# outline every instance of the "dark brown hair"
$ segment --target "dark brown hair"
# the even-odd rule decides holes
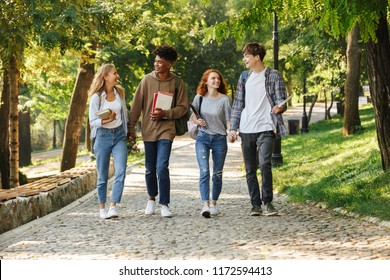
[[[249,43],[245,45],[242,51],[243,54],[248,53],[253,55],[254,56],[259,55],[261,61],[263,61],[264,58],[266,54],[266,51],[264,46],[257,43]]]

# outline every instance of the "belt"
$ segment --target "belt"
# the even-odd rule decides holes
[[[115,128],[102,128],[104,127],[98,128],[104,131],[106,131],[112,133],[116,133],[122,131],[123,131],[123,126],[121,125]]]

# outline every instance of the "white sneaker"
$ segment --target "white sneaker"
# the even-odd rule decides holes
[[[168,207],[169,206],[163,205],[162,204],[161,211],[161,216],[164,217],[168,218],[172,217],[172,215]]]
[[[210,213],[213,217],[214,216],[218,215],[219,211],[217,209],[215,205],[211,204],[210,207]]]
[[[100,209],[100,218],[102,219],[106,219],[107,215],[107,213],[106,209]]]
[[[204,205],[201,212],[201,215],[206,218],[210,218],[210,208],[206,205]]]
[[[116,206],[112,206],[108,209],[110,210],[108,211],[106,219],[117,218],[118,218],[117,209],[116,211]]]
[[[147,205],[145,210],[145,214],[147,215],[151,215],[155,213],[155,205],[156,205],[154,200],[148,200]]]

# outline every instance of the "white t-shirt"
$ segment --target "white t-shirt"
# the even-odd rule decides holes
[[[121,125],[122,125],[121,109],[121,105],[120,100],[115,99],[114,101],[109,101],[105,100],[101,109],[101,110],[108,109],[116,113],[116,117],[114,121],[102,125],[103,128],[115,128],[120,126]]]
[[[261,71],[263,72],[258,73],[252,72],[247,81],[245,85],[245,107],[242,112],[240,122],[239,131],[243,133],[257,133],[267,131],[272,131],[276,132],[275,126],[273,123],[271,113],[272,108],[266,95],[265,84],[265,70]]]

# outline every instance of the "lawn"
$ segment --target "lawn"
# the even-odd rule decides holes
[[[333,208],[340,207],[348,211],[365,216],[370,216],[389,221],[390,217],[390,169],[386,172],[382,171],[381,160],[375,130],[375,118],[372,106],[360,107],[360,115],[362,127],[356,135],[346,137],[342,137],[343,118],[339,116],[310,125],[308,133],[283,137],[282,142],[283,165],[273,169],[275,189],[278,192],[286,193],[292,201],[308,202],[319,202]]]

